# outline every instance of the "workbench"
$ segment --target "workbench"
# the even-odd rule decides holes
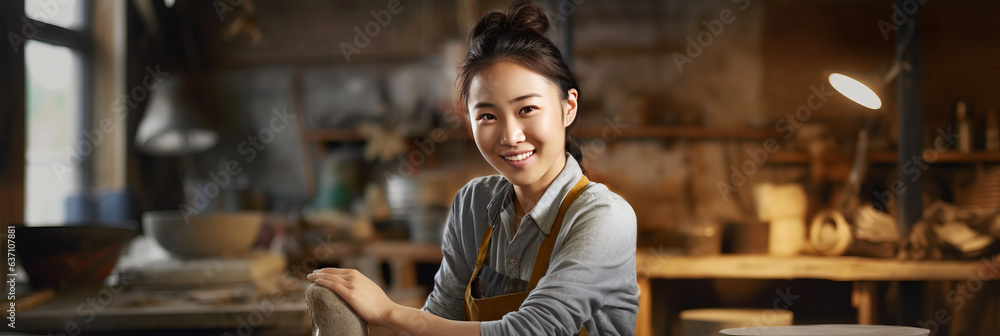
[[[654,249],[639,249],[636,259],[640,290],[640,309],[637,321],[636,335],[642,336],[653,335],[653,309],[650,280],[655,279],[817,279],[837,281],[849,281],[853,283],[852,303],[857,309],[857,320],[859,324],[871,324],[877,321],[878,303],[878,282],[895,281],[964,281],[968,280],[991,281],[1000,280],[1000,256],[989,259],[965,261],[909,261],[855,257],[802,256],[782,257],[755,255],[683,256],[659,253]]]
[[[295,293],[270,296],[256,297],[249,291],[219,289],[168,291],[131,290],[113,287],[80,289],[58,292],[48,301],[32,309],[17,313],[16,331],[56,335],[168,335],[173,334],[200,335],[308,335],[310,330],[308,310],[303,297]]]

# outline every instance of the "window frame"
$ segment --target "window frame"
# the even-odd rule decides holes
[[[94,58],[93,15],[94,0],[81,0],[82,21],[79,29],[75,30],[30,18],[24,10],[24,0],[15,0],[19,4],[22,23],[35,26],[38,31],[32,36],[22,36],[27,40],[36,41],[68,48],[79,56],[80,75],[78,84],[80,97],[77,108],[79,122],[76,126],[76,143],[88,140],[85,135],[87,131],[94,127],[94,107],[93,64]],[[90,155],[82,155],[79,163],[72,172],[78,180],[77,186],[81,193],[88,193],[94,190],[94,153]],[[25,170],[22,174],[23,189],[21,193],[23,199],[20,205],[25,209],[21,214],[20,222],[24,222],[27,218],[26,208],[28,200],[26,199],[27,183],[27,167],[29,163],[25,157],[22,162]],[[28,150],[27,133],[27,101],[24,101],[22,112],[24,115],[22,119],[24,153]],[[23,95],[27,94],[27,86],[26,59],[22,57],[20,66],[24,69],[25,74],[21,82]],[[80,218],[66,218],[65,221],[76,221]],[[20,53],[24,54],[24,45],[21,45]]]
[[[92,32],[93,14],[92,7],[93,1],[87,0],[80,0],[82,4],[83,17],[80,30],[78,31],[28,18],[27,13],[23,14],[24,19],[38,27],[38,33],[28,39],[69,48],[80,55],[81,72],[78,84],[80,88],[80,98],[78,109],[80,123],[78,127],[77,141],[88,141],[83,133],[93,127],[93,98],[94,92],[92,84],[93,80],[93,43]],[[75,171],[80,179],[80,190],[89,191],[93,189],[93,155],[82,156],[80,163]],[[25,105],[25,113],[27,113],[27,105]]]

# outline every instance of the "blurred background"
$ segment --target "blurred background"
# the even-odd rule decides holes
[[[0,53],[0,130],[3,134],[0,220],[18,235],[17,287],[19,332],[81,331],[86,334],[223,333],[308,334],[309,320],[301,295],[302,277],[317,267],[356,267],[384,286],[395,300],[421,307],[439,265],[441,230],[455,192],[473,178],[497,173],[478,152],[454,93],[455,70],[467,51],[469,28],[488,11],[506,9],[507,1],[479,0],[355,1],[277,0],[6,0],[0,3],[0,24],[7,39]],[[581,110],[575,130],[591,180],[605,184],[632,204],[638,218],[637,264],[643,296],[636,333],[664,335],[711,334],[724,326],[833,323],[906,325],[949,335],[991,335],[999,331],[996,281],[1000,199],[1000,3],[988,0],[896,1],[846,0],[542,0],[551,24],[549,36],[561,49],[580,82]],[[871,87],[881,107],[867,108],[836,91],[828,75],[842,73]],[[73,266],[71,275],[42,274]]]

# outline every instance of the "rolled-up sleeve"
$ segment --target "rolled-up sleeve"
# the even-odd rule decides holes
[[[435,276],[435,285],[424,305],[423,310],[444,318],[454,320],[463,320],[463,304],[464,294],[467,283],[462,281],[470,278],[472,270],[467,259],[464,237],[462,233],[462,227],[465,203],[470,198],[471,188],[467,185],[458,191],[450,209],[445,226],[442,241],[443,258],[439,269]]]
[[[573,335],[600,309],[609,318],[594,330],[588,329],[588,334],[634,334],[635,319],[638,309],[638,288],[636,280],[635,254],[636,238],[636,216],[627,202],[615,195],[592,198],[584,202],[575,202],[567,212],[563,230],[568,232],[554,248],[548,271],[518,310],[505,315],[501,321],[482,322],[481,327],[482,335]]]

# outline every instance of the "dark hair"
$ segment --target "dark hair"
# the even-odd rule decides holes
[[[474,26],[470,35],[470,48],[460,68],[458,79],[459,95],[463,109],[467,109],[470,86],[474,76],[488,67],[500,61],[512,61],[546,78],[558,87],[563,100],[568,99],[568,90],[579,88],[575,77],[563,58],[561,53],[551,40],[544,36],[549,27],[548,19],[540,7],[528,1],[514,1],[505,13],[495,11],[486,15]],[[575,119],[565,130],[566,143],[564,148],[582,165],[582,152],[578,143],[570,136],[570,131],[576,123]],[[579,103],[576,114],[579,115]]]

